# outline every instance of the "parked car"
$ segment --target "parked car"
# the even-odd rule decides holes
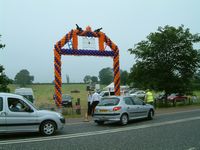
[[[17,94],[23,96],[31,102],[34,103],[35,98],[34,95],[32,88],[19,88],[15,89],[15,94]]]
[[[64,126],[65,122],[65,118],[59,113],[51,111],[43,110],[39,110],[28,100],[24,97],[16,94],[4,93],[0,93],[0,133],[4,133],[25,132],[39,132],[47,136],[52,135],[58,130],[62,129]]]
[[[129,94],[132,94],[136,92],[136,91],[140,91],[139,90],[138,88],[133,88],[129,90]]]
[[[166,96],[165,92],[160,92],[162,93],[157,94],[155,97],[156,102],[159,102],[164,103],[164,101],[166,97]]]
[[[143,118],[147,118],[152,119],[154,115],[154,108],[152,105],[146,104],[136,96],[130,97],[132,96],[111,96],[109,97],[105,97],[101,99],[100,103],[96,106],[93,116],[94,121],[98,124],[104,124],[105,121],[113,121],[120,122],[122,126],[127,124],[129,120]]]
[[[145,98],[146,92],[142,90],[139,90],[133,93],[130,93],[131,96],[135,96],[142,99],[143,100]]]
[[[111,96],[115,95],[114,91],[101,91],[99,95],[101,96],[99,97],[104,97]]]
[[[66,94],[62,94],[62,106],[67,107],[72,107],[72,99],[73,99],[70,95]]]
[[[174,103],[172,104],[176,105],[176,102],[187,102],[185,101],[189,98],[183,94],[177,93],[173,93],[167,97],[168,101]]]

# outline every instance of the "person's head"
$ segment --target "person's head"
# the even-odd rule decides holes
[[[17,100],[13,100],[12,103],[13,106],[15,106],[19,103],[18,102]]]

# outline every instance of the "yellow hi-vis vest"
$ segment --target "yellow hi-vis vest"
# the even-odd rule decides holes
[[[149,102],[153,102],[153,95],[149,90],[146,94],[146,98],[147,104]]]

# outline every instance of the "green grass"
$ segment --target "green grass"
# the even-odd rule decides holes
[[[26,87],[32,88],[35,96],[35,105],[38,107],[56,107],[53,99],[54,89],[54,84],[33,84]],[[87,97],[88,91],[87,93],[86,88],[87,84],[63,84],[62,87],[62,93],[65,94],[70,94],[73,98],[72,102],[74,106],[78,98],[80,98],[81,108],[83,109],[87,109]],[[15,89],[19,87],[18,86],[14,84],[10,84],[9,87],[11,91],[11,93],[14,93]],[[70,92],[74,90],[77,90],[81,92],[79,93],[72,93]],[[101,84],[101,88],[106,86],[102,85]]]
[[[53,100],[54,89],[54,85],[52,84],[34,84],[32,85],[26,86],[32,88],[34,92],[35,98],[35,104],[37,107],[46,106],[54,106],[55,104]],[[87,97],[86,84],[63,84],[62,89],[62,93],[69,94],[73,97],[73,103],[74,105],[78,97],[79,98],[80,98],[81,105],[84,109],[87,105]],[[11,91],[11,93],[14,93],[14,91],[17,87],[17,85],[11,84],[13,85],[9,85],[9,87]],[[81,92],[79,93],[71,93],[72,90],[78,90]]]

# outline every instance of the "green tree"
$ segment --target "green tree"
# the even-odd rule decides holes
[[[200,70],[198,70],[194,75],[191,81],[192,83],[193,90],[199,90],[200,88]]]
[[[11,83],[11,80],[7,77],[3,71],[4,71],[4,69],[2,65],[0,65],[0,92],[10,92],[10,89],[6,86],[9,86],[7,85]]]
[[[22,87],[26,86],[28,84],[32,84],[33,80],[34,80],[34,76],[31,76],[28,70],[24,69],[22,70],[18,73],[16,74],[15,79],[15,83],[20,85]]]
[[[106,68],[104,68],[100,70],[99,75],[100,83],[102,84],[106,84],[106,85],[111,83],[112,82],[113,82],[114,75],[113,74],[113,69],[112,69],[108,67]]]
[[[128,81],[128,79],[129,73],[126,71],[121,70],[120,73],[120,82],[122,85],[126,85]]]
[[[157,90],[164,90],[168,93],[175,92],[185,92],[191,89],[191,79],[199,66],[200,66],[200,55],[199,50],[193,48],[193,44],[200,41],[200,36],[197,34],[191,34],[188,28],[184,29],[183,25],[177,28],[171,26],[159,27],[157,32],[151,33],[147,36],[147,39],[137,43],[133,49],[129,49],[130,53],[135,55],[136,62],[131,69],[129,80],[139,87],[147,88],[151,88]]]
[[[86,75],[83,80],[84,80],[84,83],[90,83],[91,81],[91,76],[90,75]]]
[[[4,71],[4,68],[1,64],[0,67],[0,92],[8,92],[11,90],[7,87],[10,82],[11,84],[11,80],[7,77],[3,71]],[[4,48],[5,46],[5,44],[1,44],[0,42],[0,49]],[[1,34],[0,36],[1,38]]]
[[[94,76],[91,77],[92,83],[98,83],[98,77]]]

